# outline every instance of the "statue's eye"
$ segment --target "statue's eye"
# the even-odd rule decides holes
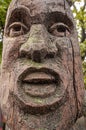
[[[14,37],[26,34],[28,30],[27,25],[26,27],[23,23],[19,22],[16,22],[12,23],[9,27],[9,35],[10,37]]]
[[[70,32],[70,30],[68,26],[63,23],[57,23],[53,24],[49,29],[49,31],[52,35],[57,36],[64,37],[65,36],[69,36]]]

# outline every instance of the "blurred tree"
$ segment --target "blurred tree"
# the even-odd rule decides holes
[[[11,0],[0,0],[0,31],[4,29],[4,26],[6,14],[8,6]]]
[[[81,55],[83,66],[84,79],[85,87],[86,89],[86,0],[73,0],[73,4],[72,9],[74,16],[74,17],[76,20],[78,33],[80,44]],[[77,4],[75,3],[79,3],[80,8],[78,10],[77,5]]]

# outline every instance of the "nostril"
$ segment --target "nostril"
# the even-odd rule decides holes
[[[50,50],[50,48],[45,58],[54,58],[58,53],[58,48],[55,48]]]
[[[28,49],[23,49],[21,48],[19,52],[19,57],[23,58],[27,57],[25,58],[31,59],[31,51],[26,50]]]
[[[54,58],[55,57],[55,53],[53,51],[52,53],[48,53],[46,56],[46,58]]]
[[[42,61],[41,56],[41,55],[40,51],[36,50],[31,53],[31,57],[33,61],[41,63],[40,62]]]
[[[42,60],[43,59],[44,59],[48,53],[48,52],[46,48],[44,48],[40,50]]]
[[[21,50],[20,49],[19,56],[21,57],[25,57],[26,53],[25,55],[25,51]]]

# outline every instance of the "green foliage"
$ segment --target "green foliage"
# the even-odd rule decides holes
[[[82,59],[84,60],[84,58],[86,55],[86,40],[82,43],[80,43],[80,47]],[[83,60],[83,62],[84,62],[84,61]]]
[[[82,41],[85,41],[81,39],[83,39],[83,38],[82,34],[83,36],[82,32],[83,28],[85,32],[86,26],[86,1],[85,1],[83,6],[80,6],[82,7],[78,10],[75,4],[73,4],[74,9],[73,7],[73,13],[75,14],[75,18],[77,22],[77,28],[79,31],[79,36]]]
[[[85,90],[86,88],[86,62],[83,62],[83,70],[84,78]]]
[[[83,69],[84,79],[85,89],[86,87],[86,59],[85,61],[86,55],[86,0],[73,0],[73,9],[72,7],[73,11],[73,15],[74,14],[77,25],[78,34],[79,34],[80,47],[82,60]],[[81,9],[77,9],[76,1],[77,2],[83,2],[83,5],[79,8]]]
[[[4,27],[5,19],[8,6],[11,0],[0,0],[0,29],[1,31]]]
[[[86,87],[86,39],[84,42],[80,44],[80,47],[82,59],[83,70],[84,78],[85,89]],[[85,56],[85,60],[84,58]]]

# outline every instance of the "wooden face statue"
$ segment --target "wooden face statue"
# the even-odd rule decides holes
[[[11,130],[66,130],[70,128],[75,122],[77,118],[81,115],[81,111],[84,91],[83,86],[82,74],[80,54],[79,49],[76,30],[75,25],[70,7],[67,1],[63,0],[13,0],[10,5],[8,10],[4,34],[3,47],[2,65],[1,72],[1,106],[6,123]]]

